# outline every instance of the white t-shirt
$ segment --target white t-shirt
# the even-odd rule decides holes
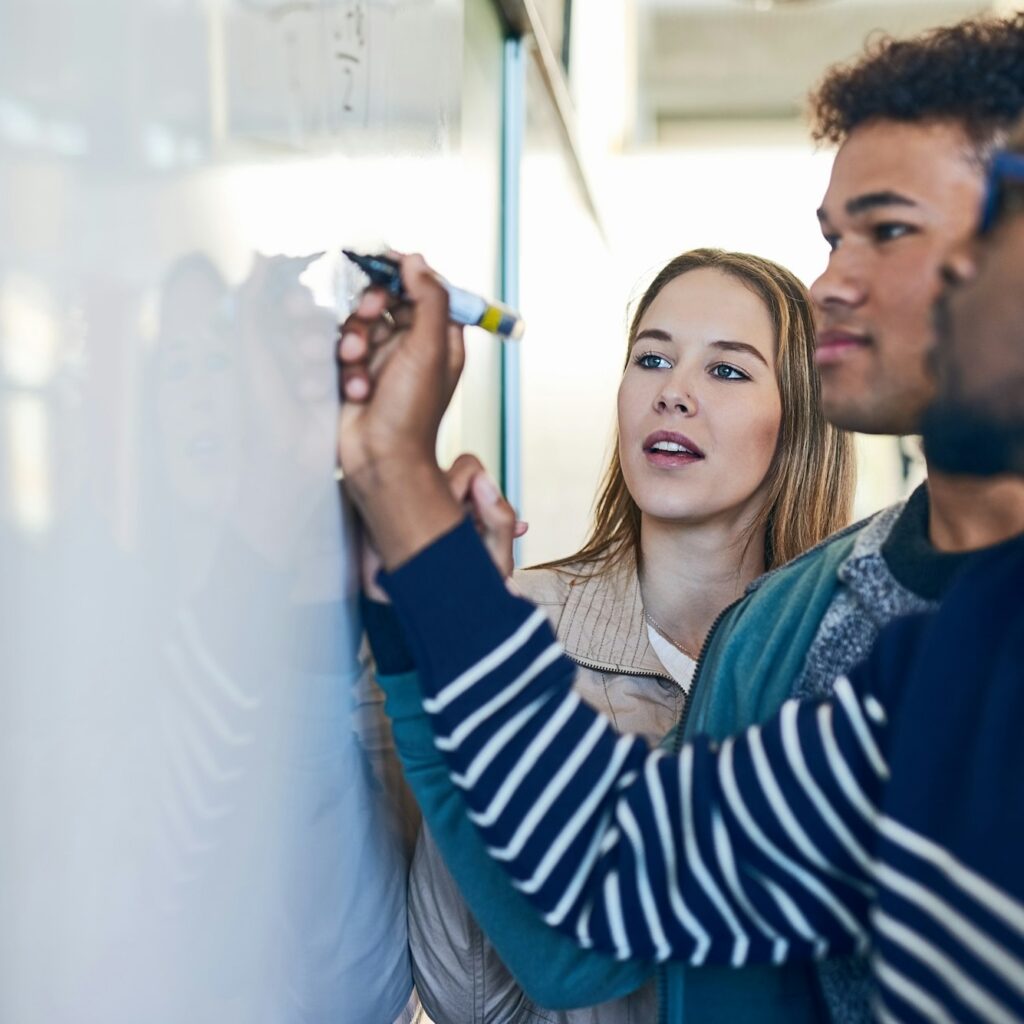
[[[648,623],[647,629],[650,643],[652,648],[670,676],[687,693],[691,685],[696,667],[696,661],[667,640],[652,626]]]

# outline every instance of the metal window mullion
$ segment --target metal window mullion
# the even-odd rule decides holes
[[[523,154],[525,123],[525,44],[522,36],[507,37],[504,45],[501,216],[501,300],[515,309],[519,304],[521,167]],[[502,345],[501,383],[502,393],[502,487],[509,501],[518,509],[522,508],[522,475],[520,350],[518,342]]]

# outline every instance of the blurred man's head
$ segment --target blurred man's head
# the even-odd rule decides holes
[[[941,268],[950,251],[972,234],[980,206],[988,157],[1024,108],[1024,13],[1004,20],[973,20],[905,41],[881,40],[853,65],[831,70],[813,98],[814,138],[839,145],[829,187],[819,212],[822,230],[832,249],[827,269],[811,288],[819,316],[818,358],[826,416],[837,426],[870,433],[916,433],[934,389],[924,361],[932,340],[931,309],[941,287]]]
[[[1005,152],[993,161],[989,179],[985,221],[978,239],[959,248],[947,261],[946,275],[950,285],[937,307],[938,336],[933,360],[937,379],[937,395],[925,418],[925,444],[932,464],[948,472],[987,476],[1006,472],[1024,474],[1024,122]]]

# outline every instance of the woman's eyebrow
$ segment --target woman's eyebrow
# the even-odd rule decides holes
[[[648,328],[637,333],[635,341],[647,338],[658,341],[667,342],[671,342],[674,340],[672,335],[665,330],[653,328]]]
[[[725,339],[709,342],[710,346],[726,351],[740,351],[749,353],[763,363],[766,367],[770,368],[766,359],[756,347],[747,343]],[[670,332],[657,328],[649,328],[638,332],[634,344],[644,339],[649,339],[664,342],[673,342],[674,338]]]
[[[717,340],[710,343],[711,347],[718,348],[725,351],[741,351],[746,352],[754,356],[767,367],[769,367],[768,362],[759,350],[754,346],[743,342],[728,340]]]

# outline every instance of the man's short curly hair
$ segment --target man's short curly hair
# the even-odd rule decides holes
[[[832,67],[811,96],[812,135],[816,141],[841,144],[857,126],[876,119],[913,123],[937,120],[960,121],[976,146],[987,150],[1024,112],[1024,12],[1005,18],[980,17],[937,29],[907,40],[883,37],[869,44],[865,53],[854,62]]]

